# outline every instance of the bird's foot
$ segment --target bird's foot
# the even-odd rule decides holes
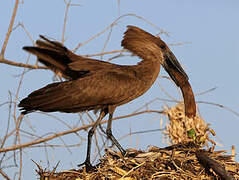
[[[86,161],[76,166],[80,167],[84,165],[85,165],[86,172],[93,171],[97,170],[96,169],[96,167],[92,165],[89,161],[86,160]]]
[[[120,158],[127,157],[129,156],[130,152],[127,151],[123,149],[124,150],[121,149],[120,151],[116,151],[110,148],[106,148],[105,150],[106,154],[110,154],[112,156]]]
[[[126,150],[122,149],[120,149],[120,151],[123,157],[124,155],[124,157],[127,156],[127,154],[128,154]]]

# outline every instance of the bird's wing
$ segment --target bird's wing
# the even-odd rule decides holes
[[[89,73],[90,72],[96,71],[104,69],[108,67],[112,68],[114,65],[110,63],[97,60],[84,57],[73,53],[69,50],[62,44],[61,43],[56,41],[52,41],[41,35],[40,36],[41,39],[36,41],[36,46],[27,46],[23,47],[23,49],[37,56],[38,60],[45,65],[58,74],[62,74],[63,77],[67,79],[77,79],[83,77]]]
[[[24,111],[25,114],[32,111],[38,110],[46,112],[58,111],[65,112],[76,112],[95,109],[99,109],[104,107],[108,105],[113,105],[120,104],[125,101],[136,93],[137,87],[137,83],[133,73],[130,72],[126,73],[122,71],[118,71],[114,69],[115,70],[109,70],[105,72],[99,72],[89,76],[80,79],[50,84],[32,93],[26,98],[21,101],[19,105]]]

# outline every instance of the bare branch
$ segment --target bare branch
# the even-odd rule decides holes
[[[64,18],[63,28],[62,33],[62,37],[61,42],[64,43],[65,41],[65,36],[66,26],[68,14],[70,6],[82,6],[79,4],[75,4],[71,3],[71,0],[68,1],[70,2],[68,2],[65,0],[64,1],[65,5],[66,3],[66,8]]]
[[[66,26],[67,18],[69,10],[69,8],[71,4],[71,0],[68,2],[65,0],[64,1],[66,5],[66,8],[64,17],[64,21],[62,33],[62,37],[61,41],[63,44],[65,40],[65,36]]]
[[[7,175],[7,174],[0,169],[0,174],[7,180],[11,180]]]
[[[69,134],[92,127],[94,124],[94,122],[88,125],[83,126],[76,128],[65,131],[60,132],[50,136],[40,139],[30,142],[18,145],[10,146],[12,147],[2,148],[0,149],[0,153],[3,152],[13,151],[19,149],[20,149],[31,146],[37,144],[45,142],[56,138],[62,136]],[[135,113],[134,113],[127,115],[114,118],[112,119],[114,120],[121,119],[125,118],[139,115],[145,113],[163,113],[163,111],[153,110],[145,110],[147,111],[143,111]],[[109,120],[105,120],[100,123],[103,124],[105,123]]]
[[[79,43],[73,51],[73,52],[77,51],[80,47],[88,43],[97,37],[104,33],[108,30],[110,29],[118,23],[118,21],[125,17],[132,16],[142,20],[159,30],[160,30],[160,34],[163,33],[167,35],[169,34],[169,33],[153,24],[153,23],[142,17],[135,14],[128,13],[130,14],[125,14],[119,17],[108,26],[100,32],[96,34],[86,41],[82,43]]]
[[[15,3],[14,8],[10,22],[8,29],[8,31],[6,35],[6,38],[5,39],[1,50],[0,59],[4,59],[4,55],[8,42],[10,35],[12,31],[13,26],[15,19],[18,6],[19,2],[19,0],[16,0]]]
[[[208,93],[213,91],[217,89],[217,87],[212,87],[214,88],[211,88],[202,92],[196,93],[195,96],[200,96]]]
[[[11,114],[12,104],[13,103],[9,103],[9,107],[8,110],[9,108],[8,118],[6,132],[4,138],[2,140],[1,144],[1,148],[4,146],[6,141],[8,132],[10,127],[10,120]],[[12,102],[12,95],[9,91],[9,96],[10,102]],[[0,164],[1,164],[2,160],[1,158]]]
[[[167,45],[172,46],[182,46],[186,44],[192,44],[192,42],[185,41],[187,42],[182,42],[174,43],[170,43]]]
[[[6,64],[18,67],[22,67],[32,69],[49,69],[47,67],[43,66],[33,65],[21,63],[17,63],[13,61],[5,59],[6,58],[2,58],[1,60],[0,58],[0,63]]]
[[[167,128],[159,128],[157,129],[144,130],[140,131],[131,132],[127,134],[126,134],[118,139],[120,139],[120,140],[124,139],[124,138],[129,136],[132,135],[142,134],[154,132],[163,131]]]
[[[110,28],[110,30],[106,40],[102,49],[102,53],[104,53],[104,49],[105,50],[110,39],[112,32],[113,28],[114,27]],[[101,60],[103,57],[103,55],[101,55]]]
[[[201,101],[197,101],[197,103],[200,103],[212,105],[222,108],[228,111],[233,113],[234,114],[239,117],[239,113],[236,111],[235,111],[232,109],[228,107],[217,103],[211,102]]]
[[[117,1],[118,5],[118,14],[120,17],[120,0],[117,0],[118,2]]]
[[[96,53],[97,54],[83,55],[81,56],[88,57],[99,56],[109,54],[118,53],[127,52],[127,50],[123,49],[121,50],[116,50],[108,52]]]
[[[19,23],[19,26],[23,28],[24,32],[26,33],[28,37],[32,42],[33,45],[35,42],[28,31],[27,30],[23,23]]]

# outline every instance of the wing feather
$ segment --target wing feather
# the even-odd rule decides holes
[[[105,72],[102,71],[86,77],[75,80],[56,83],[53,83],[42,88],[32,93],[26,98],[21,101],[19,105],[24,111],[25,114],[32,111],[38,110],[46,112],[58,111],[65,112],[76,112],[88,110],[98,109],[111,104],[120,104],[129,101],[131,96],[134,96],[137,91],[137,83],[133,72],[126,73],[116,69],[112,69]]]

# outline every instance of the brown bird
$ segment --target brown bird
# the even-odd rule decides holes
[[[160,70],[160,65],[162,65],[177,85],[182,89],[184,98],[186,116],[193,117],[196,112],[194,96],[186,74],[176,58],[165,43],[158,37],[156,37],[135,26],[128,26],[121,44],[124,48],[141,57],[142,61],[135,65],[128,66],[126,65],[119,65],[87,58],[74,54],[60,43],[55,41],[51,41],[41,35],[42,40],[36,41],[36,46],[32,47],[23,47],[23,49],[37,56],[38,60],[57,73],[61,73],[68,81],[53,83],[33,92],[20,102],[19,107],[21,106],[22,114],[26,114],[38,110],[45,112],[52,112],[57,111],[69,113],[80,112],[88,110],[100,110],[100,115],[91,129],[88,134],[87,156],[84,163],[88,171],[92,168],[90,161],[91,140],[96,128],[104,117],[109,113],[109,117],[106,132],[107,136],[117,147],[124,156],[126,152],[121,146],[112,134],[111,130],[113,113],[117,107],[133,100],[145,93],[152,85],[156,79]]]

